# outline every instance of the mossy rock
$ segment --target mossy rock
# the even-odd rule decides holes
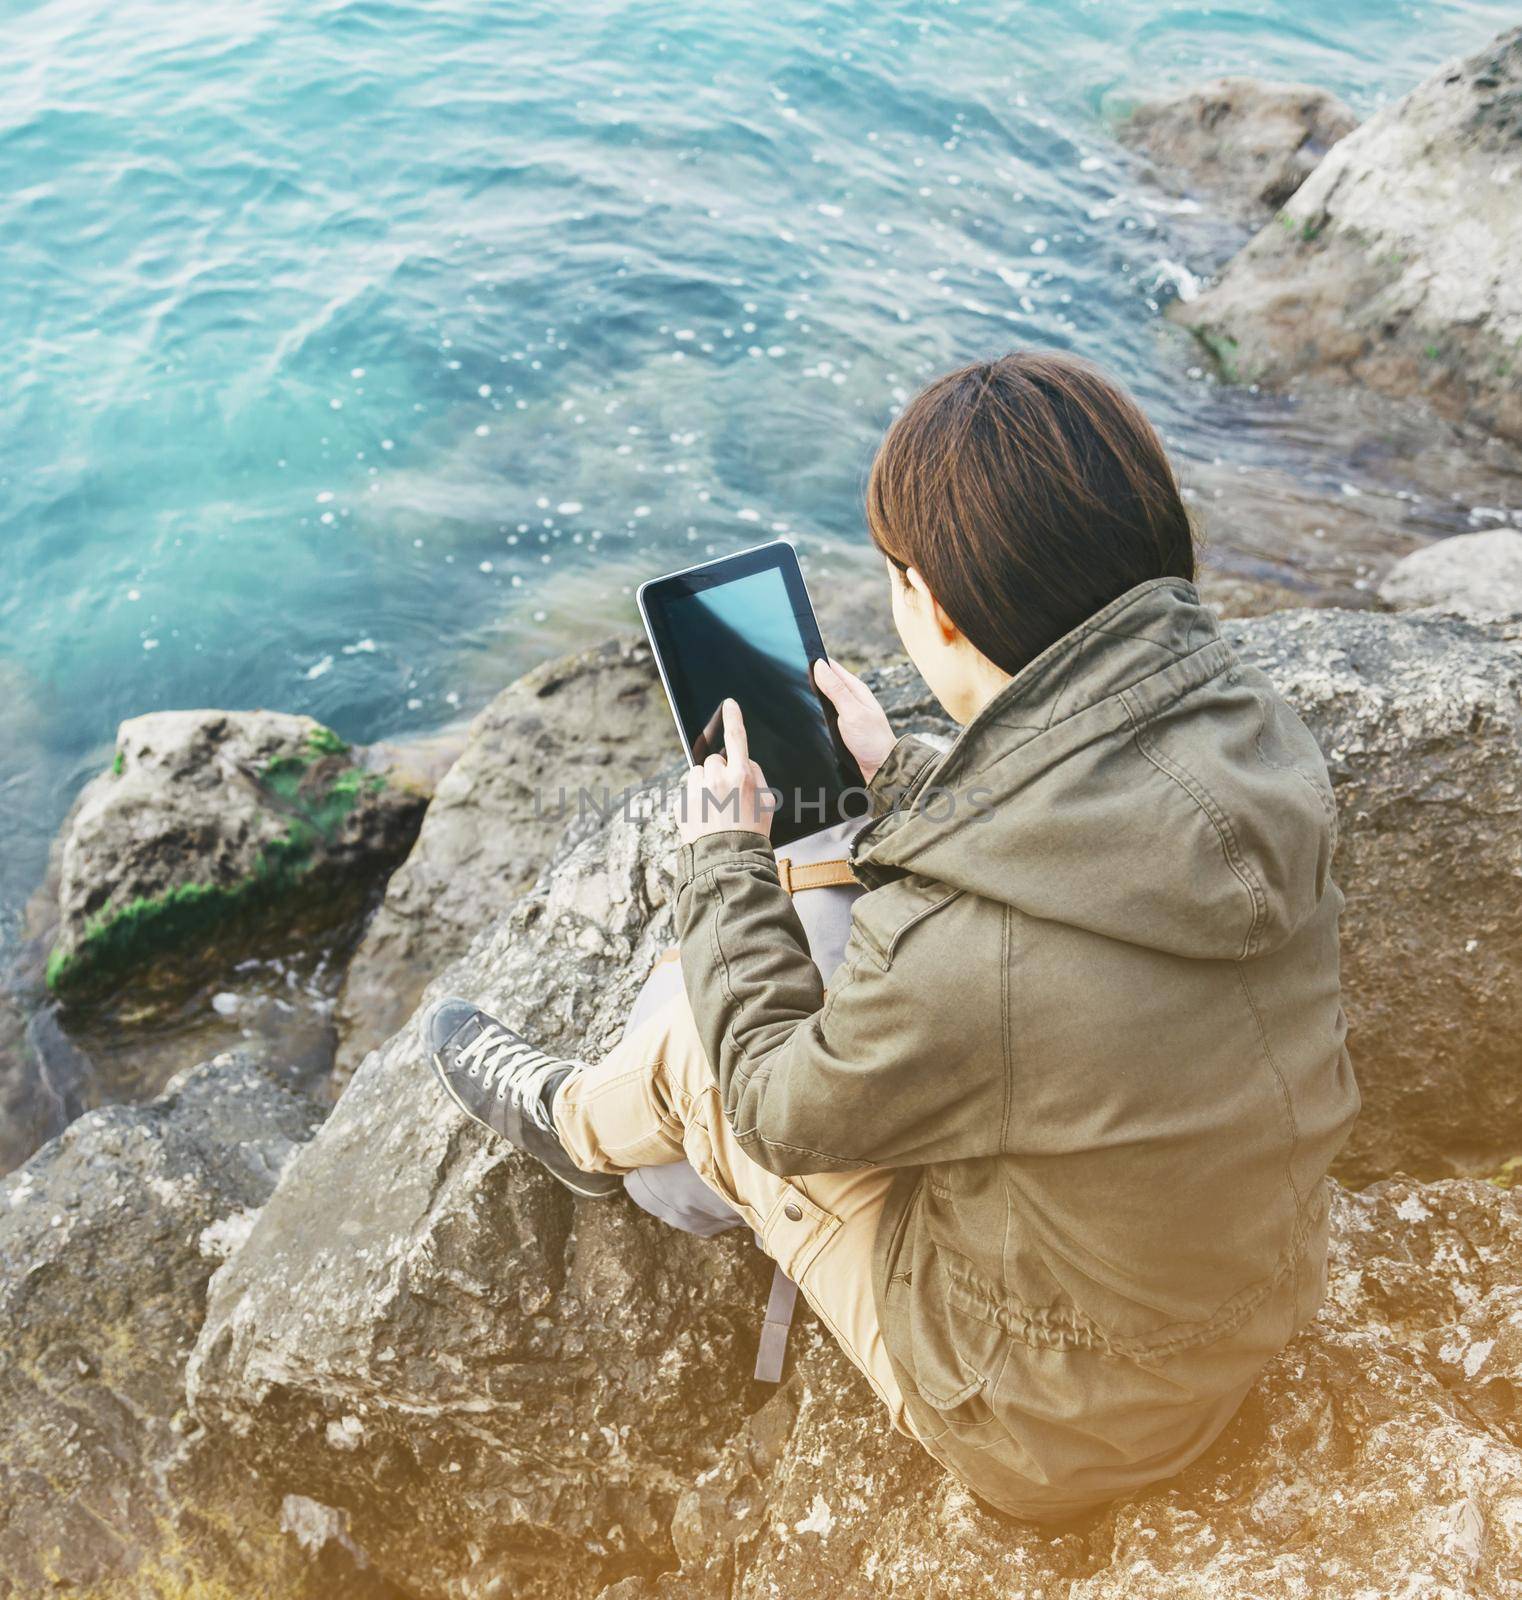
[[[45,971],[49,989],[69,1002],[96,997],[145,970],[167,965],[185,977],[226,963],[293,919],[326,914],[351,917],[410,847],[427,798],[365,766],[363,753],[311,718],[278,713],[201,711],[152,714],[123,724],[111,768],[89,785],[71,814],[62,851],[58,935]]]

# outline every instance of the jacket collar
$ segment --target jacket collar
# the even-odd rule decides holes
[[[1098,707],[1112,703],[1116,717],[1127,720],[1121,697],[1154,679],[1179,690],[1218,671],[1232,656],[1194,584],[1177,577],[1148,580],[1128,591],[1058,640],[1019,672],[970,721],[941,759],[928,765],[896,811],[859,837],[857,858],[864,863],[903,867],[923,846],[959,828],[970,808],[948,802],[972,789],[990,791],[993,800],[1019,785],[1018,751]]]

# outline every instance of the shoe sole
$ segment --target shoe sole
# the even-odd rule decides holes
[[[499,1137],[503,1137],[465,1104],[450,1082],[438,1052],[430,1050],[429,1055],[436,1079],[463,1114],[472,1122]],[[593,1200],[612,1198],[617,1190],[590,1190],[581,1188],[540,1161],[539,1164],[545,1172],[568,1190],[579,1197]],[[425,1039],[430,1038],[433,1015],[442,1002],[434,1002],[427,1009],[422,1020],[421,1027]]]

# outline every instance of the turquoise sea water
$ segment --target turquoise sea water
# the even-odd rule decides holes
[[[785,532],[813,554],[861,537],[860,490],[871,448],[896,404],[935,370],[1025,342],[1075,347],[1121,370],[1186,454],[1233,448],[1193,434],[1197,396],[1157,309],[1172,291],[1165,215],[1141,193],[1108,130],[1134,97],[1228,70],[1297,77],[1336,89],[1364,113],[1516,19],[1513,7],[1446,0],[1277,0],[1214,6],[1143,0],[835,4],[543,3],[145,0],[12,2],[0,96],[0,913],[7,926],[40,874],[48,840],[81,781],[106,763],[118,720],[156,707],[265,705],[312,712],[355,740],[425,728],[475,708],[525,664],[632,617],[627,586],[662,567]]]

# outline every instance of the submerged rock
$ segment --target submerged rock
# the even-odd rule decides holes
[[[316,927],[357,910],[376,879],[404,854],[414,837],[427,801],[426,792],[367,767],[362,753],[308,717],[272,712],[179,711],[150,714],[122,723],[114,764],[84,788],[66,823],[58,859],[58,924],[46,974],[49,989],[68,1000],[93,995],[147,969],[205,971],[209,940],[224,958],[271,916],[286,925],[302,914]]]
[[[495,920],[533,882],[556,840],[574,818],[617,807],[625,790],[670,764],[679,751],[672,719],[649,650],[642,644],[615,640],[588,651],[547,663],[508,687],[472,721],[463,751],[440,782],[410,854],[394,874],[349,966],[339,1001],[336,1081],[345,1083],[365,1054],[407,1022],[427,981],[462,953],[474,935]]]
[[[1393,1575],[1415,1592],[1515,1595],[1522,1554],[1522,1441],[1510,1395],[1522,1354],[1514,1335],[1522,1241],[1517,1197],[1482,1182],[1393,1182],[1363,1196],[1339,1195],[1331,1299],[1320,1321],[1273,1364],[1216,1448],[1179,1478],[1074,1529],[1035,1531],[985,1512],[914,1447],[886,1430],[869,1390],[818,1329],[800,1329],[793,1378],[775,1395],[748,1381],[768,1269],[742,1235],[707,1242],[672,1232],[620,1200],[577,1204],[531,1163],[466,1123],[434,1083],[412,1024],[376,1049],[214,1281],[188,1381],[195,1416],[266,1480],[346,1514],[352,1541],[414,1595],[614,1596],[945,1595],[1145,1596],[1387,1593]],[[1518,1138],[1516,988],[1465,949],[1454,919],[1514,944],[1516,800],[1520,655],[1501,633],[1454,620],[1306,611],[1230,624],[1238,649],[1273,673],[1328,746],[1344,816],[1340,872],[1349,894],[1349,1007],[1369,1051],[1358,1063],[1376,1133],[1356,1159],[1431,1151],[1437,1138]],[[551,1048],[597,1056],[613,1042],[651,960],[670,942],[668,822],[622,816],[561,849],[537,884],[429,989],[470,993]],[[916,677],[902,667],[877,678],[899,726],[945,727]],[[1452,899],[1434,893],[1444,870],[1461,874]]]
[[[0,1592],[19,1599],[64,1593],[119,1600],[152,1595],[278,1595],[285,1600],[343,1594],[382,1596],[389,1586],[361,1578],[340,1538],[321,1557],[281,1530],[282,1494],[229,1462],[225,1447],[196,1428],[184,1408],[183,1371],[213,1268],[249,1229],[286,1163],[315,1127],[315,1108],[269,1083],[243,1056],[227,1055],[180,1077],[163,1098],[147,1106],[90,1112],[0,1185]]]
[[[1423,397],[1441,411],[1522,442],[1522,276],[1516,272],[1522,239],[1522,30],[1514,28],[1465,61],[1447,66],[1337,143],[1275,217],[1229,265],[1215,285],[1171,313],[1201,336],[1232,380],[1280,385],[1302,378],[1359,383],[1394,395]]]
[[[1140,103],[1119,129],[1122,139],[1148,156],[1160,175],[1171,186],[1208,198],[1214,207],[1242,221],[1258,225],[1289,200],[1330,148],[1357,126],[1357,118],[1347,105],[1326,90],[1302,84],[1279,84],[1248,77],[1222,77],[1176,95]]]
[[[1429,545],[1398,560],[1378,587],[1379,600],[1398,610],[1428,607],[1483,617],[1522,616],[1522,533],[1506,527],[1461,535]]]

